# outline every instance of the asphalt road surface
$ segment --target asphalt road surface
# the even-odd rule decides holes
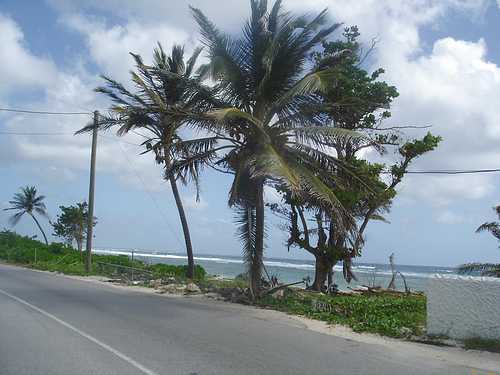
[[[167,297],[44,273],[0,264],[0,375],[132,374],[199,375],[279,374],[296,375],[407,374],[494,374],[486,370],[491,363],[482,369],[471,368],[473,362],[458,363],[448,359],[443,349],[423,349],[418,347],[416,351],[401,349],[397,343],[392,346],[366,343],[315,332],[306,328],[295,319],[247,307],[197,298]]]

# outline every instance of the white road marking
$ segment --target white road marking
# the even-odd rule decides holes
[[[150,375],[159,375],[126,355],[106,344],[102,342],[96,338],[80,330],[69,323],[33,305],[28,302],[5,291],[0,288],[0,293],[34,310],[48,318],[53,320],[83,337],[94,343],[125,361],[145,374]]]

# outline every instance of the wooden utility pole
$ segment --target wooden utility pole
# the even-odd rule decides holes
[[[97,143],[98,124],[99,112],[94,110],[94,119],[93,123],[94,125],[92,135],[91,161],[90,172],[89,195],[88,200],[88,220],[87,227],[86,250],[86,256],[85,269],[87,273],[91,273],[91,267],[92,263],[91,256],[93,234],[94,214],[94,198],[95,176],[96,155]]]

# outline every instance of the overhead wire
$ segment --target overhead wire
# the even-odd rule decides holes
[[[0,108],[0,111],[9,112],[19,113],[32,114],[53,115],[90,115],[93,113],[91,112],[61,112],[43,111],[39,111],[23,109],[5,108]]]
[[[410,174],[434,174],[451,175],[466,174],[489,173],[493,173],[500,172],[500,169],[471,169],[469,170],[411,170],[404,172]],[[92,115],[92,112],[57,112],[37,110],[31,110],[15,108],[6,108],[0,107],[0,111],[19,113],[50,115]],[[0,131],[0,135],[9,135],[32,136],[47,136],[70,135],[74,135],[73,133],[65,132],[22,132]],[[123,143],[135,146],[143,146],[141,145],[119,139],[101,134],[101,137],[114,140]],[[133,133],[147,139],[148,137],[134,130]],[[392,173],[389,171],[385,171],[381,173],[387,174]],[[342,106],[344,104],[338,104]]]

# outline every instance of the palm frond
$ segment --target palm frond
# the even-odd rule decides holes
[[[275,107],[280,108],[284,106],[291,101],[294,97],[325,91],[334,82],[336,74],[336,69],[325,69],[319,71],[313,72],[305,76],[292,87],[284,93],[281,97],[276,100]]]
[[[486,222],[481,225],[476,229],[476,233],[479,233],[485,231],[489,231],[493,236],[499,240],[500,240],[500,224],[497,222]]]
[[[10,225],[13,226],[17,225],[20,220],[22,217],[22,216],[27,212],[23,210],[16,213],[11,216],[10,216],[8,220]]]
[[[308,143],[307,142],[311,141],[318,145],[332,145],[341,142],[352,142],[354,141],[360,143],[372,143],[372,141],[369,137],[362,133],[348,129],[329,126],[310,126],[306,127],[296,127],[289,131],[300,141]],[[282,130],[286,132],[286,129]]]
[[[233,120],[237,119],[241,120],[245,120],[250,123],[259,127],[261,129],[263,125],[262,122],[247,112],[246,112],[234,107],[230,107],[232,108],[228,108],[216,109],[211,111],[206,114],[206,116],[210,117],[222,122],[223,121]]]
[[[191,77],[192,74],[194,70],[195,65],[199,56],[203,50],[203,47],[197,47],[193,52],[190,58],[187,60],[185,72],[185,77],[187,78]]]
[[[245,263],[249,268],[248,270],[250,278],[252,273],[258,272],[256,263],[254,258],[256,251],[256,214],[255,207],[249,204],[241,204],[236,208],[235,219],[237,226],[237,235],[242,245],[242,253]]]
[[[35,207],[34,210],[36,212],[42,216],[46,218],[48,218],[49,217],[47,212],[46,211],[45,205],[42,206],[44,207]]]
[[[247,163],[242,162],[237,165],[229,193],[229,197],[228,202],[229,207],[233,207],[235,204],[244,200],[244,194],[240,193],[241,187],[250,187],[250,183],[249,170]]]
[[[326,207],[335,213],[341,213],[343,217],[350,215],[348,214],[335,194],[330,187],[323,182],[319,177],[308,169],[300,166],[296,166],[301,177],[301,183],[308,196],[312,197],[320,206]]]
[[[290,165],[288,160],[279,152],[275,148],[272,144],[266,144],[256,158],[255,167],[252,173],[252,177],[267,177],[276,178],[281,180],[294,191],[298,191],[300,188],[300,177]]]
[[[239,43],[234,41],[228,36],[220,32],[210,20],[198,8],[190,7],[193,16],[198,24],[202,38],[202,43],[206,46],[209,53],[210,59],[208,64],[211,78],[218,81],[225,89],[225,96],[227,100],[237,105],[248,106],[250,101],[247,95],[247,88],[249,79],[247,74],[242,68],[242,60],[244,57]]]

